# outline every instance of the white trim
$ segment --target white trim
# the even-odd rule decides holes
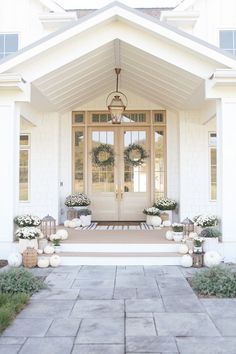
[[[65,9],[56,3],[55,1],[51,0],[40,0],[41,4],[46,7],[50,10],[56,12],[65,12]]]

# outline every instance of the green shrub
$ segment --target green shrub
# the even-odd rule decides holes
[[[196,274],[195,274],[191,280],[191,284],[194,290],[195,290],[201,295],[208,296],[227,297],[231,298],[236,296],[236,274],[234,273],[228,268],[221,266],[216,266]]]
[[[0,292],[3,293],[13,294],[20,293],[25,293],[31,295],[44,287],[44,285],[42,281],[38,279],[29,272],[23,269],[11,269],[11,270],[0,273]]]
[[[200,236],[200,237],[215,238],[219,238],[221,236],[221,232],[216,228],[208,227],[209,228],[205,228],[201,231]]]

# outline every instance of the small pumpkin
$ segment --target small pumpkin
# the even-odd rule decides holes
[[[179,253],[183,254],[187,254],[189,250],[187,245],[184,243],[182,243],[179,247]]]
[[[80,218],[76,218],[71,220],[76,223],[76,227],[80,227],[82,223],[81,219]]]
[[[7,262],[8,260],[8,265],[11,267],[20,267],[20,266],[22,263],[22,255],[19,253],[11,253],[8,257]]]
[[[47,254],[53,254],[54,252],[54,247],[49,245],[44,248],[44,253]]]
[[[70,221],[69,226],[71,228],[75,228],[77,226],[75,221]]]
[[[164,220],[162,224],[164,227],[170,227],[171,225],[171,221],[169,220]]]
[[[63,229],[61,229],[57,231],[56,234],[56,235],[60,236],[61,240],[66,240],[68,238],[68,234],[67,230]]]
[[[43,254],[43,250],[42,249],[38,249],[37,252],[39,255]]]
[[[70,220],[65,220],[64,223],[64,227],[69,227]]]
[[[212,267],[216,266],[220,264],[222,259],[221,255],[218,252],[214,251],[208,251],[210,252],[206,252],[204,256],[204,265],[208,267]]]
[[[189,234],[189,238],[192,239],[196,238],[197,236],[198,238],[198,234],[195,232],[190,232]]]
[[[50,265],[53,267],[58,267],[60,265],[61,261],[61,260],[60,256],[56,255],[52,255],[50,258]]]
[[[166,239],[169,240],[173,240],[173,232],[169,230],[169,231],[166,232]]]
[[[187,254],[183,256],[182,255],[180,263],[182,267],[186,267],[184,268],[191,267],[193,263],[193,261],[191,255]]]
[[[39,268],[47,268],[49,265],[49,259],[44,257],[40,257],[42,258],[38,258],[38,260],[37,264]]]

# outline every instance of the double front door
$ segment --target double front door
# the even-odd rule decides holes
[[[138,166],[133,166],[124,160],[124,150],[131,144],[136,144],[141,145],[150,155],[150,133],[148,127],[137,128],[133,127],[112,126],[110,127],[89,127],[88,134],[88,150],[91,151],[102,144],[107,144],[114,152],[114,164],[106,166],[99,166],[92,161],[92,154],[89,155],[88,164],[88,193],[92,201],[93,216],[94,220],[112,220],[110,221],[140,220],[144,220],[143,208],[150,204],[150,158],[146,158],[142,164]],[[139,158],[139,156],[132,156],[131,152],[131,159]]]

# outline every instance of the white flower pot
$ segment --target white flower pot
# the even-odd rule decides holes
[[[88,209],[88,206],[73,206],[73,210],[74,208],[76,211],[85,210],[83,209]]]
[[[57,246],[54,245],[55,253],[60,253],[62,248],[61,245]]]
[[[204,239],[203,246],[203,250],[204,252],[215,251],[217,252],[218,250],[219,242],[217,237],[207,238],[206,236]]]
[[[171,210],[162,210],[163,214],[164,212],[167,213],[169,215],[169,219],[172,224],[173,220],[173,211]]]
[[[44,248],[48,245],[48,241],[45,237],[44,239],[40,239],[38,242],[38,247],[40,250],[44,250]]]
[[[175,242],[181,242],[181,241],[183,238],[183,232],[173,232],[173,238]]]
[[[36,239],[30,239],[32,240],[24,239],[19,239],[19,251],[21,254],[28,248],[33,248],[37,250],[38,248],[38,240]]]
[[[151,225],[151,215],[146,215],[146,223],[147,225]]]
[[[88,215],[84,216],[86,215],[81,215],[80,218],[83,228],[85,226],[89,226],[91,223],[92,216],[90,215]]]
[[[155,227],[159,227],[161,225],[162,221],[160,217],[156,215],[149,215],[150,219],[150,225],[154,226]]]

